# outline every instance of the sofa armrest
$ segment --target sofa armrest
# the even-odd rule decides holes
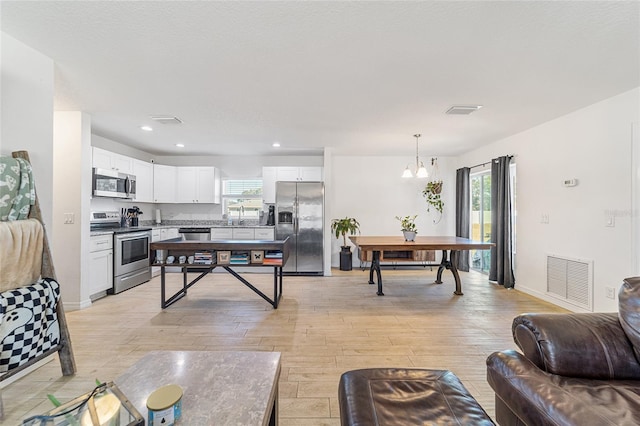
[[[564,376],[597,379],[640,379],[640,366],[635,357],[632,345],[621,326],[616,313],[571,313],[569,314],[523,314],[516,317],[513,322],[512,329],[514,340],[523,352],[524,356],[543,371]]]
[[[604,425],[615,426],[640,424],[640,405],[638,398],[640,386],[636,380],[598,380],[579,378],[569,378],[544,372],[515,350],[492,353],[487,359],[487,381],[495,392],[496,398],[496,417],[499,424],[519,424],[543,426],[576,425]],[[521,422],[513,422],[513,416],[517,417]],[[503,406],[511,412],[505,414]]]

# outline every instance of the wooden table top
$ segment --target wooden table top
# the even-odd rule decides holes
[[[349,239],[362,250],[367,251],[400,250],[458,250],[487,249],[491,248],[495,244],[486,242],[475,241],[465,238],[449,236],[416,236],[415,241],[409,242],[404,240],[403,236],[350,236]]]

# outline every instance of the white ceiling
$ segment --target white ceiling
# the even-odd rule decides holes
[[[56,110],[80,110],[91,113],[94,133],[157,155],[320,154],[324,146],[344,155],[414,155],[414,133],[420,132],[420,155],[454,155],[516,133],[640,85],[640,2],[524,1],[325,2],[101,1],[5,1],[0,2],[1,30],[56,61],[55,106]],[[452,116],[443,114],[451,105],[481,104],[485,107],[470,116]],[[150,115],[177,115],[185,124],[164,125],[151,122]],[[140,125],[153,125],[154,132],[141,132]],[[278,151],[270,146],[275,140],[283,145]],[[187,146],[181,150],[173,146],[180,141]]]

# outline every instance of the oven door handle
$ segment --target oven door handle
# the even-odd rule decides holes
[[[151,235],[148,233],[137,233],[131,234],[133,233],[129,233],[121,235],[116,235],[116,239],[120,241],[142,238],[151,238]]]

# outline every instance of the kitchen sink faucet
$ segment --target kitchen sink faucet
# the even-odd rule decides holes
[[[238,224],[240,225],[244,224],[244,219],[243,221],[242,216],[244,212],[244,206],[241,205],[238,210]]]

